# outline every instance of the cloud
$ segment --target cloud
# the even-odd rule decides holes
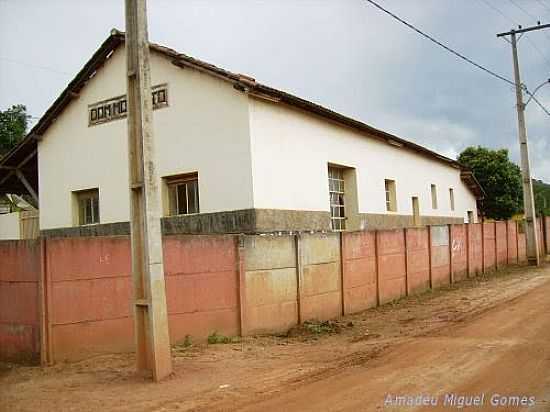
[[[468,144],[510,149],[513,158],[517,160],[517,123],[514,92],[512,87],[450,54],[362,0],[285,0],[271,1],[249,0],[190,0],[183,2],[157,0],[148,2],[150,36],[152,40],[234,71],[250,74],[266,84],[286,90],[451,156],[457,155]],[[106,0],[79,2],[68,0],[50,0],[46,2],[0,2],[0,57],[40,65],[75,74],[107,35],[112,26],[124,29],[123,3]],[[476,61],[508,78],[513,78],[510,45],[494,35],[511,27],[510,21],[480,1],[463,2],[436,0],[379,0],[382,5]],[[26,103],[32,115],[41,115],[71,79],[58,73],[0,60],[0,109],[15,103]],[[548,38],[541,31],[526,34],[519,47],[522,79],[532,89],[548,77]],[[533,174],[550,182],[549,150],[550,118],[530,103],[527,112],[528,132],[531,144]],[[523,25],[533,24],[510,3],[488,0],[505,14]],[[542,20],[550,18],[550,13],[533,2],[526,2],[522,5]],[[550,86],[539,92],[540,99],[550,108]]]

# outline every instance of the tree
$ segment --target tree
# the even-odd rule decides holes
[[[509,160],[507,149],[493,150],[479,146],[477,147],[468,147],[460,154],[457,160],[464,165],[470,168],[478,181],[486,192],[486,196],[482,204],[482,211],[485,216],[492,219],[503,220],[508,219],[523,210],[523,205],[521,175],[519,167]]]
[[[550,216],[550,184],[545,183],[540,180],[533,180],[533,186],[535,202],[535,209],[538,215]]]
[[[0,111],[0,158],[4,155],[20,141],[21,141],[26,134],[29,116],[26,113],[26,107],[23,105],[15,105],[4,111]]]

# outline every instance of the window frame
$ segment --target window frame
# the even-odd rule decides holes
[[[385,201],[386,208],[386,212],[394,213],[398,211],[397,204],[396,181],[393,179],[384,179]]]
[[[200,213],[200,193],[198,172],[192,172],[183,174],[165,177],[163,179],[165,183],[167,199],[166,216],[180,216],[195,215]],[[179,196],[178,189],[183,186],[185,187],[185,195],[186,203],[185,207],[186,213],[180,213],[179,200]],[[196,211],[190,212],[190,204],[189,187],[192,183],[195,187]]]
[[[430,188],[431,192],[431,198],[432,208],[433,210],[437,210],[438,208],[437,188],[436,184],[431,184]]]
[[[411,200],[412,204],[413,225],[416,226],[420,226],[421,224],[420,206],[419,201],[419,197],[417,196],[412,196]]]
[[[455,203],[454,188],[449,188],[449,193],[450,209],[451,211],[455,211]]]
[[[88,189],[73,191],[73,195],[75,204],[75,219],[74,219],[76,226],[87,226],[101,224],[101,213],[99,188],[91,188]],[[88,206],[83,203],[90,201],[90,213],[91,221],[87,221],[87,213],[85,209]]]
[[[328,171],[329,197],[330,212],[331,230],[339,232],[346,230],[346,214],[345,207],[346,203],[345,196],[345,185],[344,168],[328,164]],[[338,199],[338,203],[334,203],[334,199]],[[334,212],[338,209],[338,213]]]

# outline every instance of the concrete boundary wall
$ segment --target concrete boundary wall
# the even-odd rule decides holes
[[[164,237],[163,246],[170,334],[172,343],[177,343],[189,336],[194,340],[205,339],[214,332],[228,336],[283,332],[308,320],[326,320],[361,311],[404,297],[447,285],[509,265],[526,262],[525,235],[520,224],[510,221],[478,224],[443,225],[392,230],[335,233],[240,235],[170,235]],[[82,238],[42,238],[37,241],[0,241],[0,359],[41,359],[44,364],[85,358],[94,354],[132,351],[134,347],[130,244],[128,236]],[[549,218],[540,221],[541,246],[546,252],[550,222]]]

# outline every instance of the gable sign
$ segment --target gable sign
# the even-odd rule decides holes
[[[126,95],[123,95],[99,102],[88,106],[88,112],[89,126],[92,126],[123,118],[127,117],[127,99]],[[156,109],[168,106],[168,91],[166,83],[152,87],[152,105],[153,109]]]

